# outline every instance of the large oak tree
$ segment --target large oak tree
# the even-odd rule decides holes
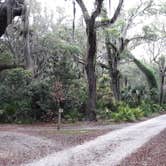
[[[103,3],[104,0],[96,0],[95,3],[95,9],[90,15],[87,9],[83,0],[76,0],[82,11],[84,19],[86,24],[87,44],[87,48],[86,65],[86,70],[88,82],[88,92],[87,111],[87,119],[91,121],[96,120],[96,115],[95,111],[96,107],[96,55],[97,47],[96,32],[97,28],[113,24],[116,21],[119,14],[122,6],[123,4],[123,0],[119,0],[119,3],[112,18],[110,19],[100,21],[96,21],[96,18],[100,15]]]

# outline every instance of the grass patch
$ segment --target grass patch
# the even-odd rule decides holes
[[[51,134],[55,134],[70,135],[75,135],[86,134],[91,133],[96,131],[94,130],[66,130],[62,129],[58,131],[56,128],[55,130],[45,131],[44,131],[41,133],[47,135]]]

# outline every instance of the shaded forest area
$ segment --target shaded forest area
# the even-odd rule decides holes
[[[17,0],[0,0],[0,103],[0,122],[5,123],[58,122],[58,114],[59,108],[63,109],[62,120],[67,122],[104,120],[113,121],[134,121],[150,115],[154,113],[163,113],[166,109],[166,56],[165,52],[166,46],[166,22],[163,21],[166,14],[166,3],[152,0],[139,1],[136,5],[131,8],[126,9],[125,4],[127,0],[119,0],[113,11],[112,8],[112,0],[95,0],[93,10],[89,11],[84,0],[68,0],[72,5],[73,11],[72,18],[65,13],[65,9],[59,7],[55,8],[56,14],[48,9],[43,7],[39,1],[35,0],[31,1]],[[81,11],[82,15],[77,20],[77,10]]]

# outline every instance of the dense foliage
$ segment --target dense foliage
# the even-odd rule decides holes
[[[7,32],[0,40],[0,122],[5,123],[21,123],[44,122],[57,122],[59,108],[63,108],[62,120],[72,122],[90,119],[88,115],[93,113],[94,119],[99,119],[119,121],[134,121],[150,115],[154,113],[161,113],[166,110],[166,94],[165,83],[166,68],[165,43],[165,28],[161,29],[157,25],[147,23],[147,25],[135,28],[138,23],[137,21],[152,16],[157,13],[164,14],[166,8],[159,9],[149,0],[147,0],[128,10],[122,8],[120,13],[113,18],[110,26],[105,23],[109,23],[109,17],[104,5],[98,4],[97,13],[92,13],[91,21],[95,22],[93,26],[86,18],[86,14],[84,14],[86,27],[82,21],[82,16],[75,24],[73,21],[73,30],[71,27],[72,20],[65,15],[64,9],[57,8],[56,22],[52,13],[46,9],[43,11],[40,3],[36,1],[30,2],[27,15],[15,21],[8,27]],[[149,58],[144,56],[144,61],[139,57],[134,57],[134,50],[142,45],[148,49]],[[95,20],[99,14],[98,21]],[[155,54],[156,49],[160,50]],[[90,105],[94,107],[89,109]],[[166,27],[163,23],[162,27]]]

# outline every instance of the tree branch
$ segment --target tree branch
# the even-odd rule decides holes
[[[145,36],[136,36],[134,37],[129,39],[125,39],[128,40],[130,42],[136,40],[142,40],[149,39]]]
[[[76,1],[79,5],[81,9],[86,23],[89,21],[90,17],[90,16],[86,7],[83,1],[81,0],[76,0]]]
[[[81,65],[86,65],[86,61],[82,59],[75,55],[73,55],[74,60],[78,63],[83,64]]]
[[[104,0],[96,0],[96,4],[97,4],[96,10],[92,13],[92,17],[90,17],[94,19],[101,13],[102,5],[102,4]]]
[[[98,62],[97,65],[98,65],[102,68],[109,70],[110,69],[108,65],[104,64],[105,63]]]
[[[115,46],[117,45],[115,45],[111,42],[110,41],[106,43],[110,46],[111,46],[114,51],[114,52],[118,52],[118,48]]]
[[[119,0],[119,3],[112,18],[107,20],[96,22],[96,28],[102,27],[103,26],[107,26],[113,24],[117,19],[121,10],[123,3],[124,0]]]
[[[3,72],[1,71],[9,69],[20,68],[18,67],[24,68],[24,66],[20,65],[13,64],[9,65],[10,64],[0,64],[0,72]]]

